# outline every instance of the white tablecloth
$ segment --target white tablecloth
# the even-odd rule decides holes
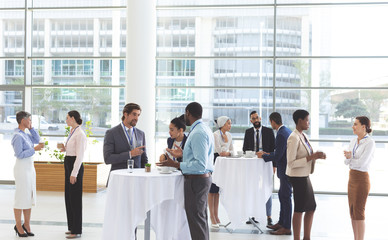
[[[191,239],[184,206],[184,179],[181,172],[175,172],[171,174],[162,174],[154,168],[151,173],[146,173],[144,169],[134,169],[134,173],[128,173],[126,169],[111,172],[108,186],[103,231],[103,240],[112,240],[135,239],[135,228],[140,224],[144,223],[148,211],[151,210],[151,228],[155,231],[156,239],[165,240]]]
[[[220,194],[221,202],[225,209],[231,222],[230,228],[234,229],[248,220],[248,218],[253,216],[261,222],[266,223],[266,214],[265,209],[266,203],[272,193],[273,187],[273,166],[271,161],[266,163],[263,159],[255,158],[232,158],[218,157],[216,161],[214,171],[212,177],[213,181],[220,189]]]

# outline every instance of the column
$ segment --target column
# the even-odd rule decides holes
[[[142,110],[137,127],[145,132],[146,137],[148,158],[151,163],[155,162],[155,110],[155,79],[156,63],[155,59],[156,53],[156,0],[138,1],[127,0],[127,47],[126,60],[126,103],[133,102],[139,104]]]

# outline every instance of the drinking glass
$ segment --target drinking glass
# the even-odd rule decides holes
[[[132,173],[133,172],[134,164],[134,160],[132,159],[128,159],[127,162],[127,169],[128,173]]]

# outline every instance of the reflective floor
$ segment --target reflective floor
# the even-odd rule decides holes
[[[349,219],[347,203],[347,196],[327,195],[316,195],[317,205],[317,210],[315,214],[312,232],[312,239],[321,240],[349,240],[353,239],[351,224]],[[38,192],[37,205],[32,210],[32,229],[36,236],[32,239],[42,240],[65,239],[66,224],[65,209],[63,193],[57,192]],[[95,194],[89,193],[83,194],[83,230],[82,239],[89,240],[101,239],[102,228],[106,190]],[[374,197],[368,197],[368,202],[366,208],[366,240],[379,240],[388,239],[385,229],[387,222],[388,211],[387,209],[388,197]],[[14,223],[13,210],[14,186],[4,185],[0,185],[0,239],[4,240],[13,239],[17,239],[13,230]],[[268,234],[268,230],[263,227],[264,234],[259,234],[252,226],[243,224],[240,228],[236,229],[233,233],[229,233],[226,229],[211,229],[210,235],[210,239],[219,240],[237,239],[240,240],[257,239],[280,240],[293,240],[292,236],[273,236]],[[273,218],[276,223],[278,218],[279,204],[276,194],[273,195]],[[220,205],[220,217],[221,221],[226,223],[228,220],[225,209]],[[139,226],[138,231],[138,239],[143,239],[143,226]],[[151,239],[156,239],[152,233]]]

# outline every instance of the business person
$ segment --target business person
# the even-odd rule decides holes
[[[325,159],[326,157],[325,153],[321,152],[314,152],[312,147],[307,137],[303,132],[309,129],[309,113],[304,110],[296,110],[293,114],[293,119],[296,125],[296,129],[291,133],[287,141],[287,162],[286,173],[293,188],[294,204],[294,213],[292,221],[294,240],[300,240],[300,233],[303,213],[305,212],[304,217],[304,240],[310,240],[311,230],[316,205],[313,188],[308,176],[314,172],[315,161],[318,159]]]
[[[65,174],[65,203],[66,209],[68,230],[66,233],[68,239],[76,238],[80,238],[82,233],[82,200],[83,182],[84,168],[82,164],[87,145],[87,140],[85,132],[81,129],[82,120],[78,111],[73,110],[68,112],[66,119],[67,125],[71,127],[70,132],[63,149],[60,151],[66,151],[66,154],[64,162]]]
[[[144,168],[148,160],[145,148],[146,144],[145,136],[144,132],[137,128],[135,128],[142,110],[139,105],[135,103],[129,103],[124,106],[122,118],[122,122],[116,126],[106,131],[104,139],[103,154],[104,152],[104,160],[106,164],[111,164],[111,171],[119,169],[127,169],[127,159],[134,159],[134,168]]]
[[[16,224],[14,227],[15,233],[20,237],[35,236],[31,231],[30,223],[31,213],[31,207],[35,205],[36,201],[36,176],[33,157],[35,153],[43,148],[44,144],[42,143],[34,147],[34,144],[38,144],[40,139],[38,132],[32,127],[31,114],[24,111],[19,111],[16,115],[16,119],[19,127],[16,129],[11,142],[13,147],[16,159],[14,167],[15,187],[16,187],[15,191],[14,214]],[[23,213],[24,217],[24,222],[22,225],[21,217]],[[24,132],[28,128],[29,133]]]
[[[269,118],[272,128],[277,131],[275,142],[275,151],[270,153],[260,152],[258,157],[262,157],[266,161],[273,161],[277,167],[277,176],[280,181],[280,185],[278,193],[280,204],[280,209],[279,220],[277,224],[267,227],[275,231],[271,231],[270,234],[275,235],[291,235],[291,227],[292,205],[291,199],[292,189],[291,183],[288,181],[288,177],[286,176],[287,158],[287,140],[292,131],[290,129],[283,125],[281,116],[278,112],[274,112],[270,114]]]
[[[258,152],[261,150],[265,152],[273,152],[275,148],[275,139],[274,134],[272,129],[266,127],[261,125],[261,118],[255,110],[250,113],[250,121],[253,125],[253,127],[246,130],[244,135],[243,150],[244,152],[249,150],[251,151]],[[272,213],[272,194],[266,204],[267,226],[271,226],[272,224],[271,211]],[[252,220],[257,223],[258,223],[253,216]],[[249,220],[245,224],[252,224]],[[275,165],[272,166],[276,167]]]
[[[231,121],[229,117],[225,116],[222,116],[217,118],[216,122],[218,126],[218,130],[213,133],[215,142],[214,160],[214,164],[218,156],[224,157],[232,156],[233,150],[232,135],[230,134],[231,126]],[[211,226],[214,228],[219,228],[220,222],[218,215],[219,199],[219,187],[212,182],[208,197],[208,203],[209,207],[210,217],[212,224]]]
[[[174,158],[183,156],[183,162],[173,161],[170,157],[156,165],[163,166],[169,166],[181,169],[184,176],[184,188],[185,208],[191,236],[192,240],[209,240],[209,230],[207,218],[207,199],[211,183],[212,183],[211,174],[213,170],[214,144],[214,138],[210,129],[202,120],[202,106],[196,102],[192,102],[186,106],[185,113],[185,119],[186,125],[191,127],[185,146],[183,150],[178,146],[177,149],[168,150]]]
[[[349,171],[348,194],[349,209],[352,222],[352,226],[355,240],[363,240],[365,233],[365,207],[370,188],[370,183],[368,171],[369,171],[371,162],[374,160],[375,143],[369,134],[372,132],[370,120],[365,116],[360,116],[355,119],[353,126],[353,133],[358,136],[352,140],[349,145],[348,151],[344,151],[345,158],[345,164],[349,165],[350,171]]]
[[[176,149],[177,147],[178,146],[183,149],[187,139],[187,137],[185,134],[186,126],[184,122],[184,116],[182,115],[181,117],[172,119],[169,126],[169,133],[170,137],[167,140],[167,148],[170,149]],[[165,153],[160,156],[159,161],[162,161],[167,159],[167,153]],[[181,157],[177,158],[172,157],[174,161],[182,162],[182,158]]]

